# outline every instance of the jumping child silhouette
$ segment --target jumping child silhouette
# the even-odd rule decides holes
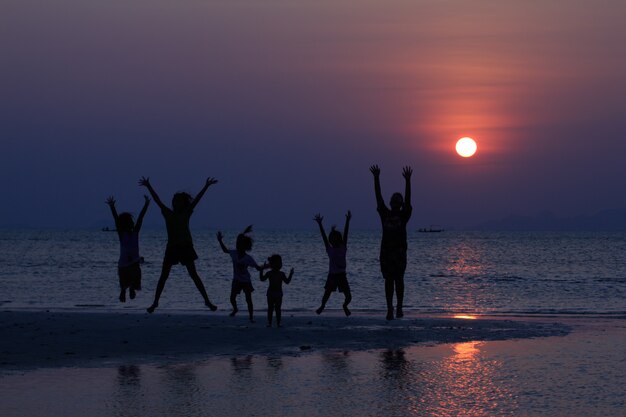
[[[318,224],[329,260],[329,270],[321,305],[316,311],[318,315],[322,313],[331,294],[337,290],[343,293],[345,297],[343,306],[344,314],[348,317],[351,313],[348,306],[352,299],[350,287],[347,280],[346,269],[346,258],[349,224],[352,216],[349,210],[346,215],[346,219],[343,236],[333,226],[330,233],[327,238],[322,222],[323,218],[319,213],[315,215],[314,219]]]
[[[240,234],[237,237],[235,250],[229,250],[223,242],[223,234],[219,230],[217,234],[217,239],[223,252],[229,254],[231,258],[233,266],[233,279],[231,288],[230,301],[233,309],[229,316],[235,316],[238,311],[236,299],[237,295],[244,292],[248,310],[250,322],[254,323],[253,310],[253,303],[251,295],[254,290],[251,281],[251,277],[248,268],[252,267],[261,272],[266,266],[259,266],[251,256],[246,253],[252,249],[253,239],[248,235],[252,230],[251,224]]]
[[[126,302],[126,289],[129,289],[130,298],[134,299],[136,295],[136,291],[141,290],[141,272],[140,265],[141,259],[139,255],[139,234],[150,200],[147,196],[144,196],[145,203],[135,223],[133,217],[129,212],[123,212],[118,215],[115,205],[116,202],[113,196],[107,197],[106,204],[110,207],[114,220],[120,243],[120,254],[118,262],[118,273],[121,292],[118,299],[122,302]]]
[[[164,205],[150,183],[149,178],[143,177],[139,180],[139,185],[147,188],[155,202],[160,208],[166,224],[168,239],[160,277],[157,286],[153,303],[146,311],[152,314],[159,304],[159,300],[172,267],[179,263],[185,266],[189,274],[205,302],[206,306],[214,311],[218,308],[210,302],[203,283],[196,270],[195,261],[198,257],[194,249],[191,233],[189,227],[189,221],[194,209],[209,187],[218,181],[213,178],[208,178],[202,189],[194,199],[188,193],[180,192],[174,194],[172,201],[172,210]]]

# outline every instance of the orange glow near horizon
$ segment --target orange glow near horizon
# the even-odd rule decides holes
[[[457,314],[452,317],[458,319],[476,320],[478,316],[472,315],[461,314]]]

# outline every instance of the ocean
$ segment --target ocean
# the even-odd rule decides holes
[[[421,233],[409,231],[408,265],[405,277],[405,310],[419,314],[568,315],[626,316],[626,233],[506,232],[463,232]],[[119,251],[117,233],[95,230],[1,230],[0,235],[0,309],[102,309],[113,310],[144,309],[151,304],[159,274],[166,241],[165,230],[144,230],[140,237],[140,253],[146,260],[142,266],[143,288],[136,299],[120,304],[116,264]],[[327,273],[328,262],[319,233],[313,227],[309,230],[259,230],[254,233],[254,246],[250,254],[260,264],[273,253],[282,254],[285,273],[293,266],[295,271],[293,282],[284,288],[283,310],[288,311],[312,311],[319,306]],[[384,284],[378,265],[378,254],[381,234],[379,230],[355,230],[350,233],[348,252],[348,277],[353,293],[352,310],[357,311],[385,311]],[[220,250],[213,230],[194,230],[194,244],[199,256],[197,268],[212,301],[222,310],[230,311],[229,297],[232,268],[229,257]],[[175,266],[161,298],[159,310],[200,310],[206,307],[184,267]],[[260,282],[257,273],[252,270],[255,308],[264,310],[266,283]],[[327,309],[341,309],[343,295],[335,292],[329,302]],[[237,231],[225,231],[225,244],[233,248]],[[246,303],[240,296],[240,308]]]

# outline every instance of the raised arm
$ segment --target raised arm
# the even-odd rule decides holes
[[[138,233],[140,231],[144,217],[146,213],[150,202],[150,198],[146,195],[144,195],[144,201],[145,199],[144,205],[141,210],[136,222],[135,229]]]
[[[144,177],[142,176],[140,180],[138,182],[140,186],[143,186],[147,188],[150,194],[155,202],[159,207],[161,209],[167,209],[167,208],[160,199],[156,192],[153,188],[150,182],[148,177]]]
[[[323,215],[322,217],[319,213],[317,214],[316,214],[313,220],[318,224],[323,241],[326,248],[329,247],[329,242],[322,223],[323,221]]]
[[[343,237],[344,245],[347,247],[348,238],[349,226],[352,215],[350,210],[349,209],[346,215],[346,219],[344,229]]]
[[[110,208],[114,221],[116,228],[118,227],[118,213],[117,213],[115,205],[116,201],[113,196],[109,196],[106,200],[106,203]]]
[[[411,204],[411,182],[410,182],[413,171],[411,167],[406,165],[403,169],[402,174],[405,180],[405,187],[404,206],[408,208],[412,207]]]
[[[294,272],[294,268],[292,267],[290,270],[289,274],[284,280],[285,283],[288,284],[290,283],[293,277]]]
[[[223,242],[223,235],[221,231],[218,231],[217,235],[217,239],[223,252],[225,253],[229,253],[230,252]]]
[[[207,190],[210,186],[219,182],[215,179],[211,177],[209,177],[206,181],[205,185],[202,189],[196,196],[193,200],[191,204],[192,211],[199,202]]]
[[[370,168],[370,172],[372,173],[374,177],[375,195],[378,207],[383,207],[384,205],[384,201],[382,195],[380,183],[380,168],[376,165],[372,165]]]

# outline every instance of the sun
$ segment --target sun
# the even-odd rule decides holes
[[[477,145],[474,139],[467,137],[463,137],[457,141],[456,146],[456,152],[461,156],[465,158],[471,157],[476,153],[477,149]]]

